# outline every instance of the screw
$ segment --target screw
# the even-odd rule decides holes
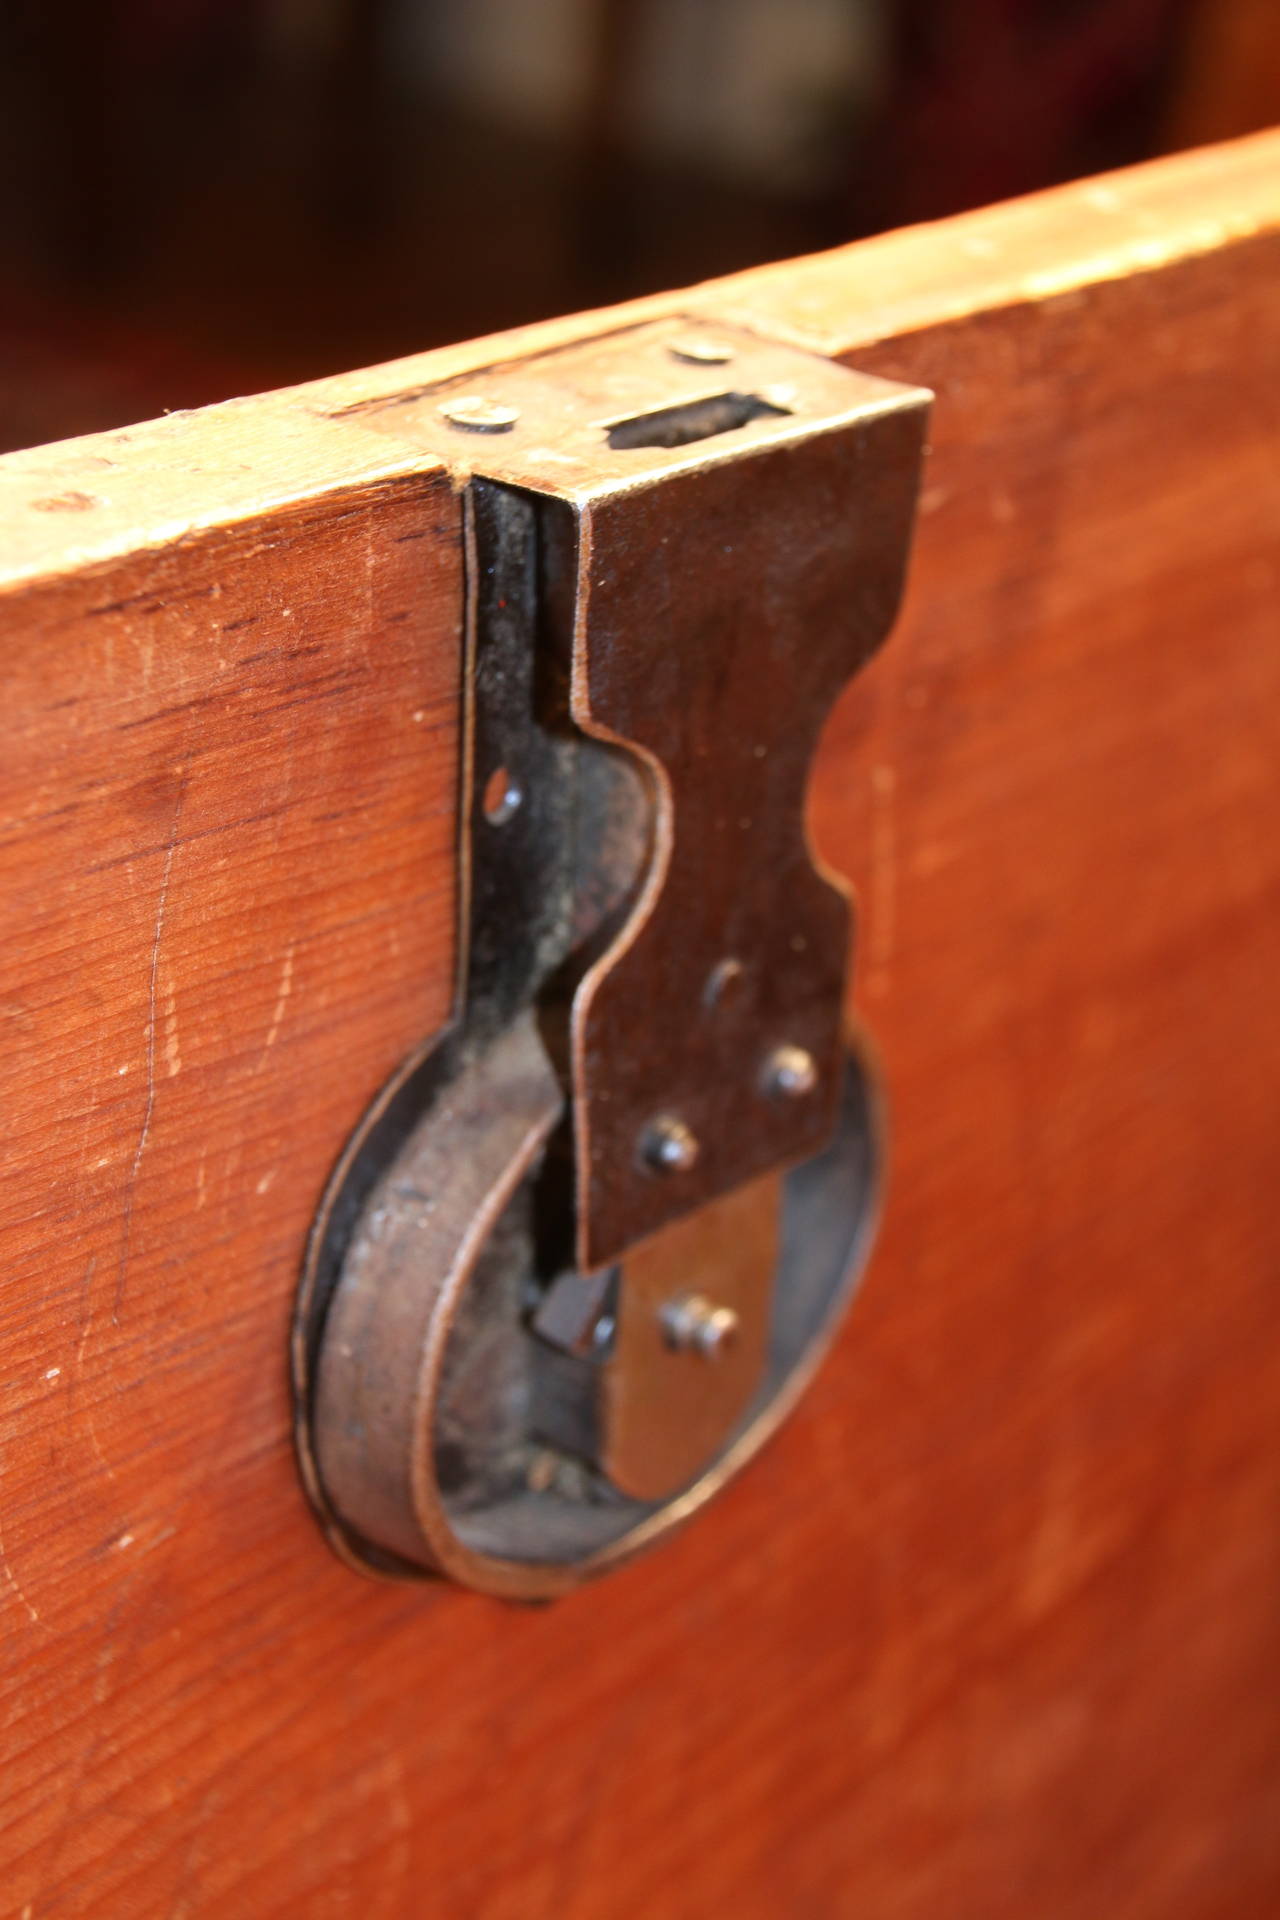
[[[812,1054],[802,1047],[785,1043],[774,1050],[766,1062],[763,1078],[764,1090],[772,1095],[790,1099],[802,1098],[813,1092],[818,1080],[818,1069]]]
[[[704,1004],[710,1009],[724,1006],[739,1001],[745,981],[745,971],[742,963],[734,957],[727,957],[718,962],[712,969],[705,984],[703,995]]]
[[[696,1165],[700,1150],[698,1139],[684,1121],[673,1115],[663,1114],[654,1119],[646,1129],[641,1141],[641,1156],[652,1171],[665,1174],[688,1172]]]
[[[523,801],[523,793],[518,781],[514,778],[505,766],[498,766],[489,776],[482,795],[482,806],[486,819],[495,826],[503,825],[516,813]]]
[[[735,1343],[739,1330],[739,1316],[732,1308],[717,1305],[701,1294],[682,1295],[662,1307],[659,1316],[669,1347],[678,1352],[692,1352],[706,1359],[717,1359]]]
[[[719,365],[730,362],[735,357],[733,348],[721,340],[689,334],[669,343],[668,351],[675,358],[696,364]]]
[[[467,431],[486,433],[498,433],[510,431],[519,419],[519,411],[513,407],[476,395],[464,395],[440,404],[439,411],[444,419],[454,426]]]
[[[543,1494],[552,1487],[556,1479],[560,1464],[559,1457],[550,1449],[542,1449],[532,1454],[526,1470],[526,1483],[530,1491]]]

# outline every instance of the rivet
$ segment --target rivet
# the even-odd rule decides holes
[[[818,1081],[818,1070],[813,1055],[807,1050],[794,1044],[785,1044],[773,1050],[766,1063],[763,1076],[764,1088],[770,1094],[789,1099],[804,1098],[815,1089]]]
[[[688,1172],[694,1167],[699,1157],[700,1147],[696,1136],[684,1121],[674,1115],[664,1114],[654,1119],[645,1130],[641,1142],[642,1159],[653,1171],[665,1174]]]
[[[442,403],[438,409],[444,419],[454,426],[466,431],[484,433],[500,433],[510,431],[519,420],[519,410],[479,395],[464,395]]]
[[[706,1359],[717,1359],[735,1343],[739,1330],[739,1316],[732,1308],[716,1304],[701,1294],[686,1294],[665,1304],[660,1311],[659,1317],[668,1345],[678,1352],[693,1352]]]

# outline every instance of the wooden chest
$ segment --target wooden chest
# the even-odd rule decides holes
[[[1269,135],[684,293],[0,461],[4,522],[3,989],[0,1629],[5,1637],[0,1908],[15,1915],[684,1920],[684,1916],[1262,1920],[1280,1907],[1280,476],[1280,137]],[[359,1577],[328,1551],[294,1460],[286,1341],[305,1240],[331,1167],[377,1087],[451,1011],[464,552],[458,493],[443,461],[386,429],[385,406],[461,373],[674,312],[786,341],[937,395],[907,599],[895,631],[827,724],[810,799],[815,844],[857,887],[861,931],[853,998],[880,1051],[892,1122],[887,1210],[861,1298],[794,1418],[734,1485],[672,1543],[548,1608]]]

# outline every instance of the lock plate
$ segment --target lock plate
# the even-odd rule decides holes
[[[851,920],[846,891],[815,863],[803,826],[809,761],[832,699],[885,638],[902,588],[929,396],[730,329],[664,321],[472,377],[367,416],[369,425],[435,447],[464,469],[468,595],[458,1016],[367,1115],[331,1185],[312,1240],[294,1337],[301,1455],[314,1500],[345,1553],[382,1570],[436,1569],[502,1593],[553,1592],[655,1537],[697,1505],[766,1431],[829,1329],[871,1214],[874,1095],[840,1039]]]

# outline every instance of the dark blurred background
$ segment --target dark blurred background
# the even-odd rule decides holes
[[[0,15],[0,447],[14,448],[367,363],[518,322],[690,282],[1262,126],[1280,116],[1280,0],[65,0],[8,0]]]

